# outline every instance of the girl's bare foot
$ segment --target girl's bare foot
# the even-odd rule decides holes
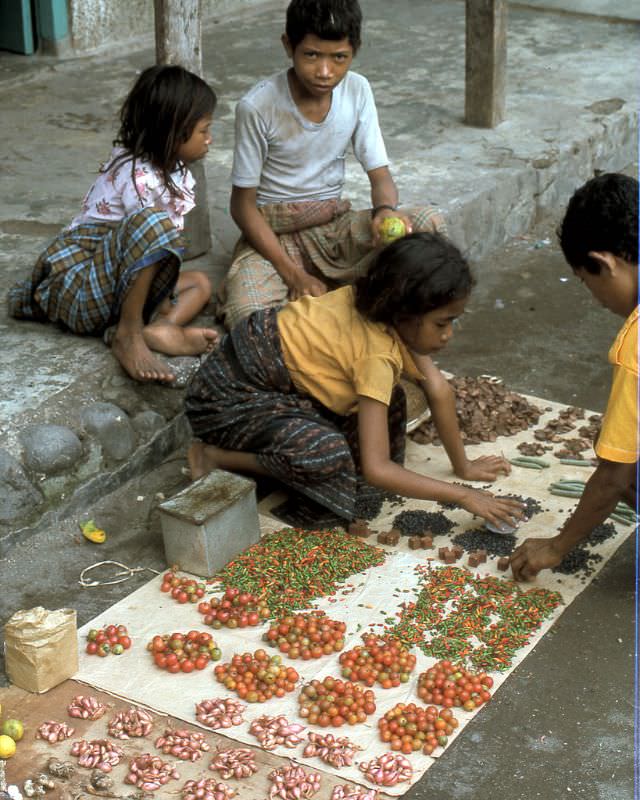
[[[193,442],[189,448],[187,455],[191,478],[194,481],[207,474],[218,467],[218,462],[216,456],[219,449],[211,445],[207,445],[201,442]]]
[[[144,382],[153,381],[160,381],[170,383],[175,380],[175,376],[164,362],[153,355],[145,341],[141,330],[122,329],[122,327],[117,327],[111,343],[112,352],[123,368],[133,379]]]
[[[211,351],[219,341],[220,335],[214,328],[182,327],[173,323],[160,320],[156,320],[145,327],[143,331],[144,340],[149,347],[160,352],[173,356],[196,356]]]

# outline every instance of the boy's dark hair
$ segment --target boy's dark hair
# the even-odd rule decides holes
[[[440,234],[423,232],[406,235],[390,244],[379,253],[366,275],[358,279],[355,285],[355,306],[358,311],[372,321],[393,325],[408,318],[418,317],[458,299],[468,296],[474,283],[468,263],[456,246]]]
[[[132,174],[134,174],[136,159],[147,160],[161,171],[166,187],[175,194],[176,188],[169,174],[175,170],[180,146],[190,138],[196,125],[203,117],[213,114],[217,101],[215,91],[200,77],[178,65],[157,65],[145,69],[140,75],[123,103],[120,113],[121,125],[113,144],[121,146],[128,152],[120,158],[124,160],[132,156]]]
[[[355,54],[361,45],[361,33],[362,15],[358,0],[292,0],[287,8],[285,32],[293,51],[308,33],[322,39],[336,41],[347,38],[351,45]]]
[[[600,272],[600,265],[588,256],[588,252],[607,252],[638,265],[638,181],[632,177],[616,173],[606,173],[591,179],[576,191],[570,200],[563,220],[558,229],[559,240],[565,258],[574,271],[581,268],[596,275]]]

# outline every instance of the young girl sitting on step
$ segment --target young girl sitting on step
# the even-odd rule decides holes
[[[193,480],[215,468],[274,477],[350,522],[358,518],[358,503],[371,488],[408,497],[452,502],[496,525],[521,517],[523,507],[517,502],[461,485],[424,476],[403,467],[406,426],[405,396],[398,380],[403,372],[417,380],[425,391],[433,419],[457,477],[485,482],[511,470],[506,460],[494,455],[471,460],[466,457],[458,426],[453,389],[430,358],[451,339],[454,320],[463,313],[473,283],[467,262],[455,246],[438,233],[418,233],[405,236],[381,251],[368,273],[354,284],[317,297],[304,296],[281,309],[258,310],[223,337],[219,346],[203,363],[187,388],[186,412],[195,435],[202,440],[191,445],[188,456]]]
[[[204,157],[211,142],[210,128],[217,96],[201,78],[179,66],[152,66],[141,73],[119,112],[121,124],[111,155],[85,197],[80,214],[47,247],[38,260],[30,279],[17,284],[9,291],[9,313],[16,318],[58,322],[74,333],[105,336],[116,358],[131,377],[140,381],[171,381],[175,378],[168,365],[150,351],[155,350],[168,355],[197,355],[212,349],[218,333],[210,328],[185,327],[209,301],[212,290],[207,275],[192,270],[181,274],[184,216],[195,206],[194,181],[187,165]]]

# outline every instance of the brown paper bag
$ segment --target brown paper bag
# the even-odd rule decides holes
[[[78,669],[78,653],[76,619],[76,612],[72,609],[62,609],[50,611],[42,607],[37,607],[27,610],[21,610],[15,613],[4,627],[6,671],[11,682],[17,686],[31,692],[44,693],[75,674]]]

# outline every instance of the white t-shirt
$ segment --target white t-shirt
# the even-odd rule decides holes
[[[106,172],[101,172],[83,200],[81,212],[71,223],[69,229],[87,222],[106,221],[119,221],[131,214],[144,208],[153,207],[167,212],[171,220],[178,230],[182,230],[184,226],[184,217],[195,205],[195,180],[190,172],[184,165],[180,164],[170,176],[180,193],[178,196],[171,194],[165,186],[161,172],[147,161],[136,160],[134,176],[132,176],[131,159],[127,158],[118,162],[114,168],[108,166],[124,152],[123,148],[114,148],[107,164],[108,168]]]
[[[356,157],[366,172],[389,164],[378,120],[373,94],[367,79],[356,73],[348,72],[332,93],[330,111],[321,123],[312,122],[302,115],[291,96],[286,70],[259,83],[244,96],[236,106],[235,127],[235,144],[231,183],[240,188],[257,188],[257,205],[276,203],[339,198],[344,183],[345,161],[350,143]]]

